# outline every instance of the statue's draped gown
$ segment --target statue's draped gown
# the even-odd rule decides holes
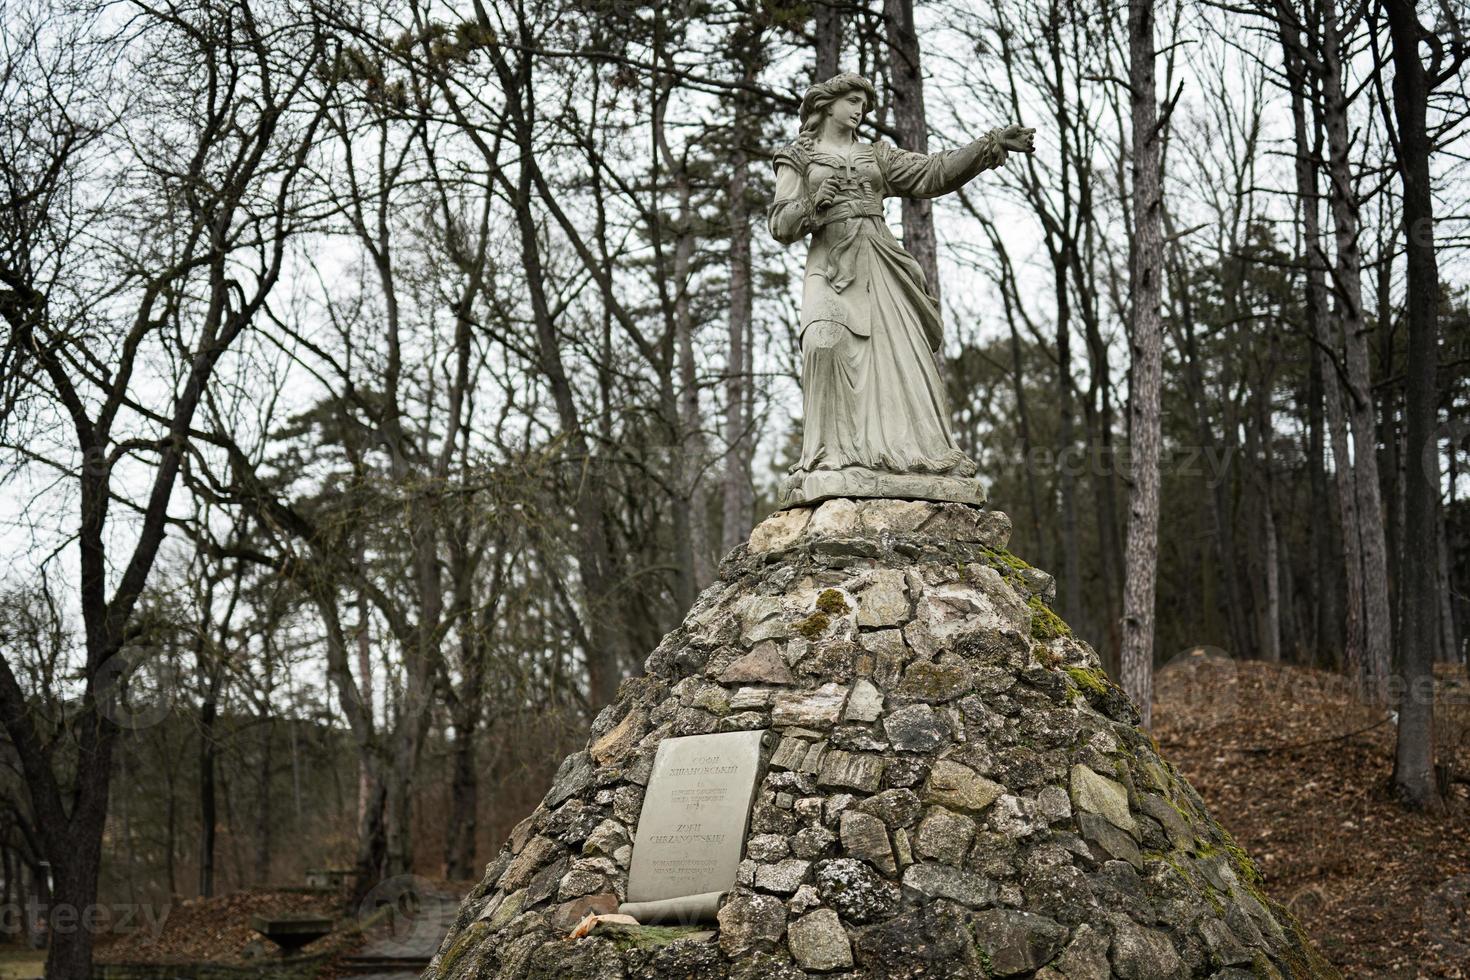
[[[943,338],[939,309],[917,261],[902,248],[883,219],[884,197],[932,198],[956,190],[981,171],[1003,164],[1007,151],[989,135],[961,148],[928,155],[899,150],[887,143],[853,143],[846,158],[816,148],[810,139],[800,140],[775,154],[776,196],[768,217],[771,234],[788,245],[810,234],[801,316],[802,381],[804,408],[802,454],[794,474],[856,467],[881,472],[973,476],[976,466],[956,445],[950,432],[946,397],[934,358]],[[843,182],[835,203],[817,210],[813,197],[826,178],[836,176]]]

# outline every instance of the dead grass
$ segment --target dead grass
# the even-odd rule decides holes
[[[1175,763],[1265,874],[1269,894],[1292,910],[1328,958],[1351,978],[1470,978],[1470,687],[1462,670],[1444,669],[1437,679],[1437,726],[1440,762],[1448,767],[1451,782],[1446,813],[1436,815],[1407,811],[1389,793],[1395,729],[1383,711],[1362,704],[1336,675],[1297,668],[1218,659],[1161,670],[1156,680],[1155,735],[1165,757]]]

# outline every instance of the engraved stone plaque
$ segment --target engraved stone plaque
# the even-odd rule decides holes
[[[734,886],[762,760],[764,731],[744,731],[664,739],[658,746],[635,835],[625,904],[619,910],[644,922],[679,920],[690,922],[713,919],[721,895]]]

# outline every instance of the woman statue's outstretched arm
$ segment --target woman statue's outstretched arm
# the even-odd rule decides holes
[[[1034,130],[1016,125],[994,130],[965,146],[931,154],[922,154],[897,149],[881,144],[889,195],[912,198],[932,198],[955,191],[984,170],[1002,166],[1010,152],[1032,152],[1034,148]]]

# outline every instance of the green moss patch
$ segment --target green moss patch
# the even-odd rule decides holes
[[[478,945],[481,939],[490,931],[487,923],[483,921],[476,921],[464,930],[442,957],[439,968],[439,975],[444,976],[452,975],[454,967],[468,951]]]
[[[621,950],[641,949],[645,950],[654,949],[691,936],[709,932],[706,928],[698,925],[686,926],[660,926],[644,925],[634,926],[618,923],[606,923],[598,926],[592,935],[609,940]]]
[[[1095,669],[1072,666],[1064,667],[1065,672],[1069,675],[1077,687],[1092,694],[1100,696],[1105,695],[1108,689],[1108,681],[1101,671]]]
[[[816,602],[816,610],[829,616],[838,616],[850,612],[850,607],[841,591],[834,589],[825,589],[818,596]]]
[[[1071,635],[1070,627],[1043,602],[1039,596],[1032,596],[1027,602],[1032,611],[1031,634],[1033,638],[1043,641]]]
[[[1022,559],[1003,548],[987,548],[983,549],[986,554],[1000,564],[1014,570],[1027,569],[1033,567]]]
[[[796,631],[809,640],[815,640],[824,634],[831,624],[830,615],[819,611],[793,625]]]

